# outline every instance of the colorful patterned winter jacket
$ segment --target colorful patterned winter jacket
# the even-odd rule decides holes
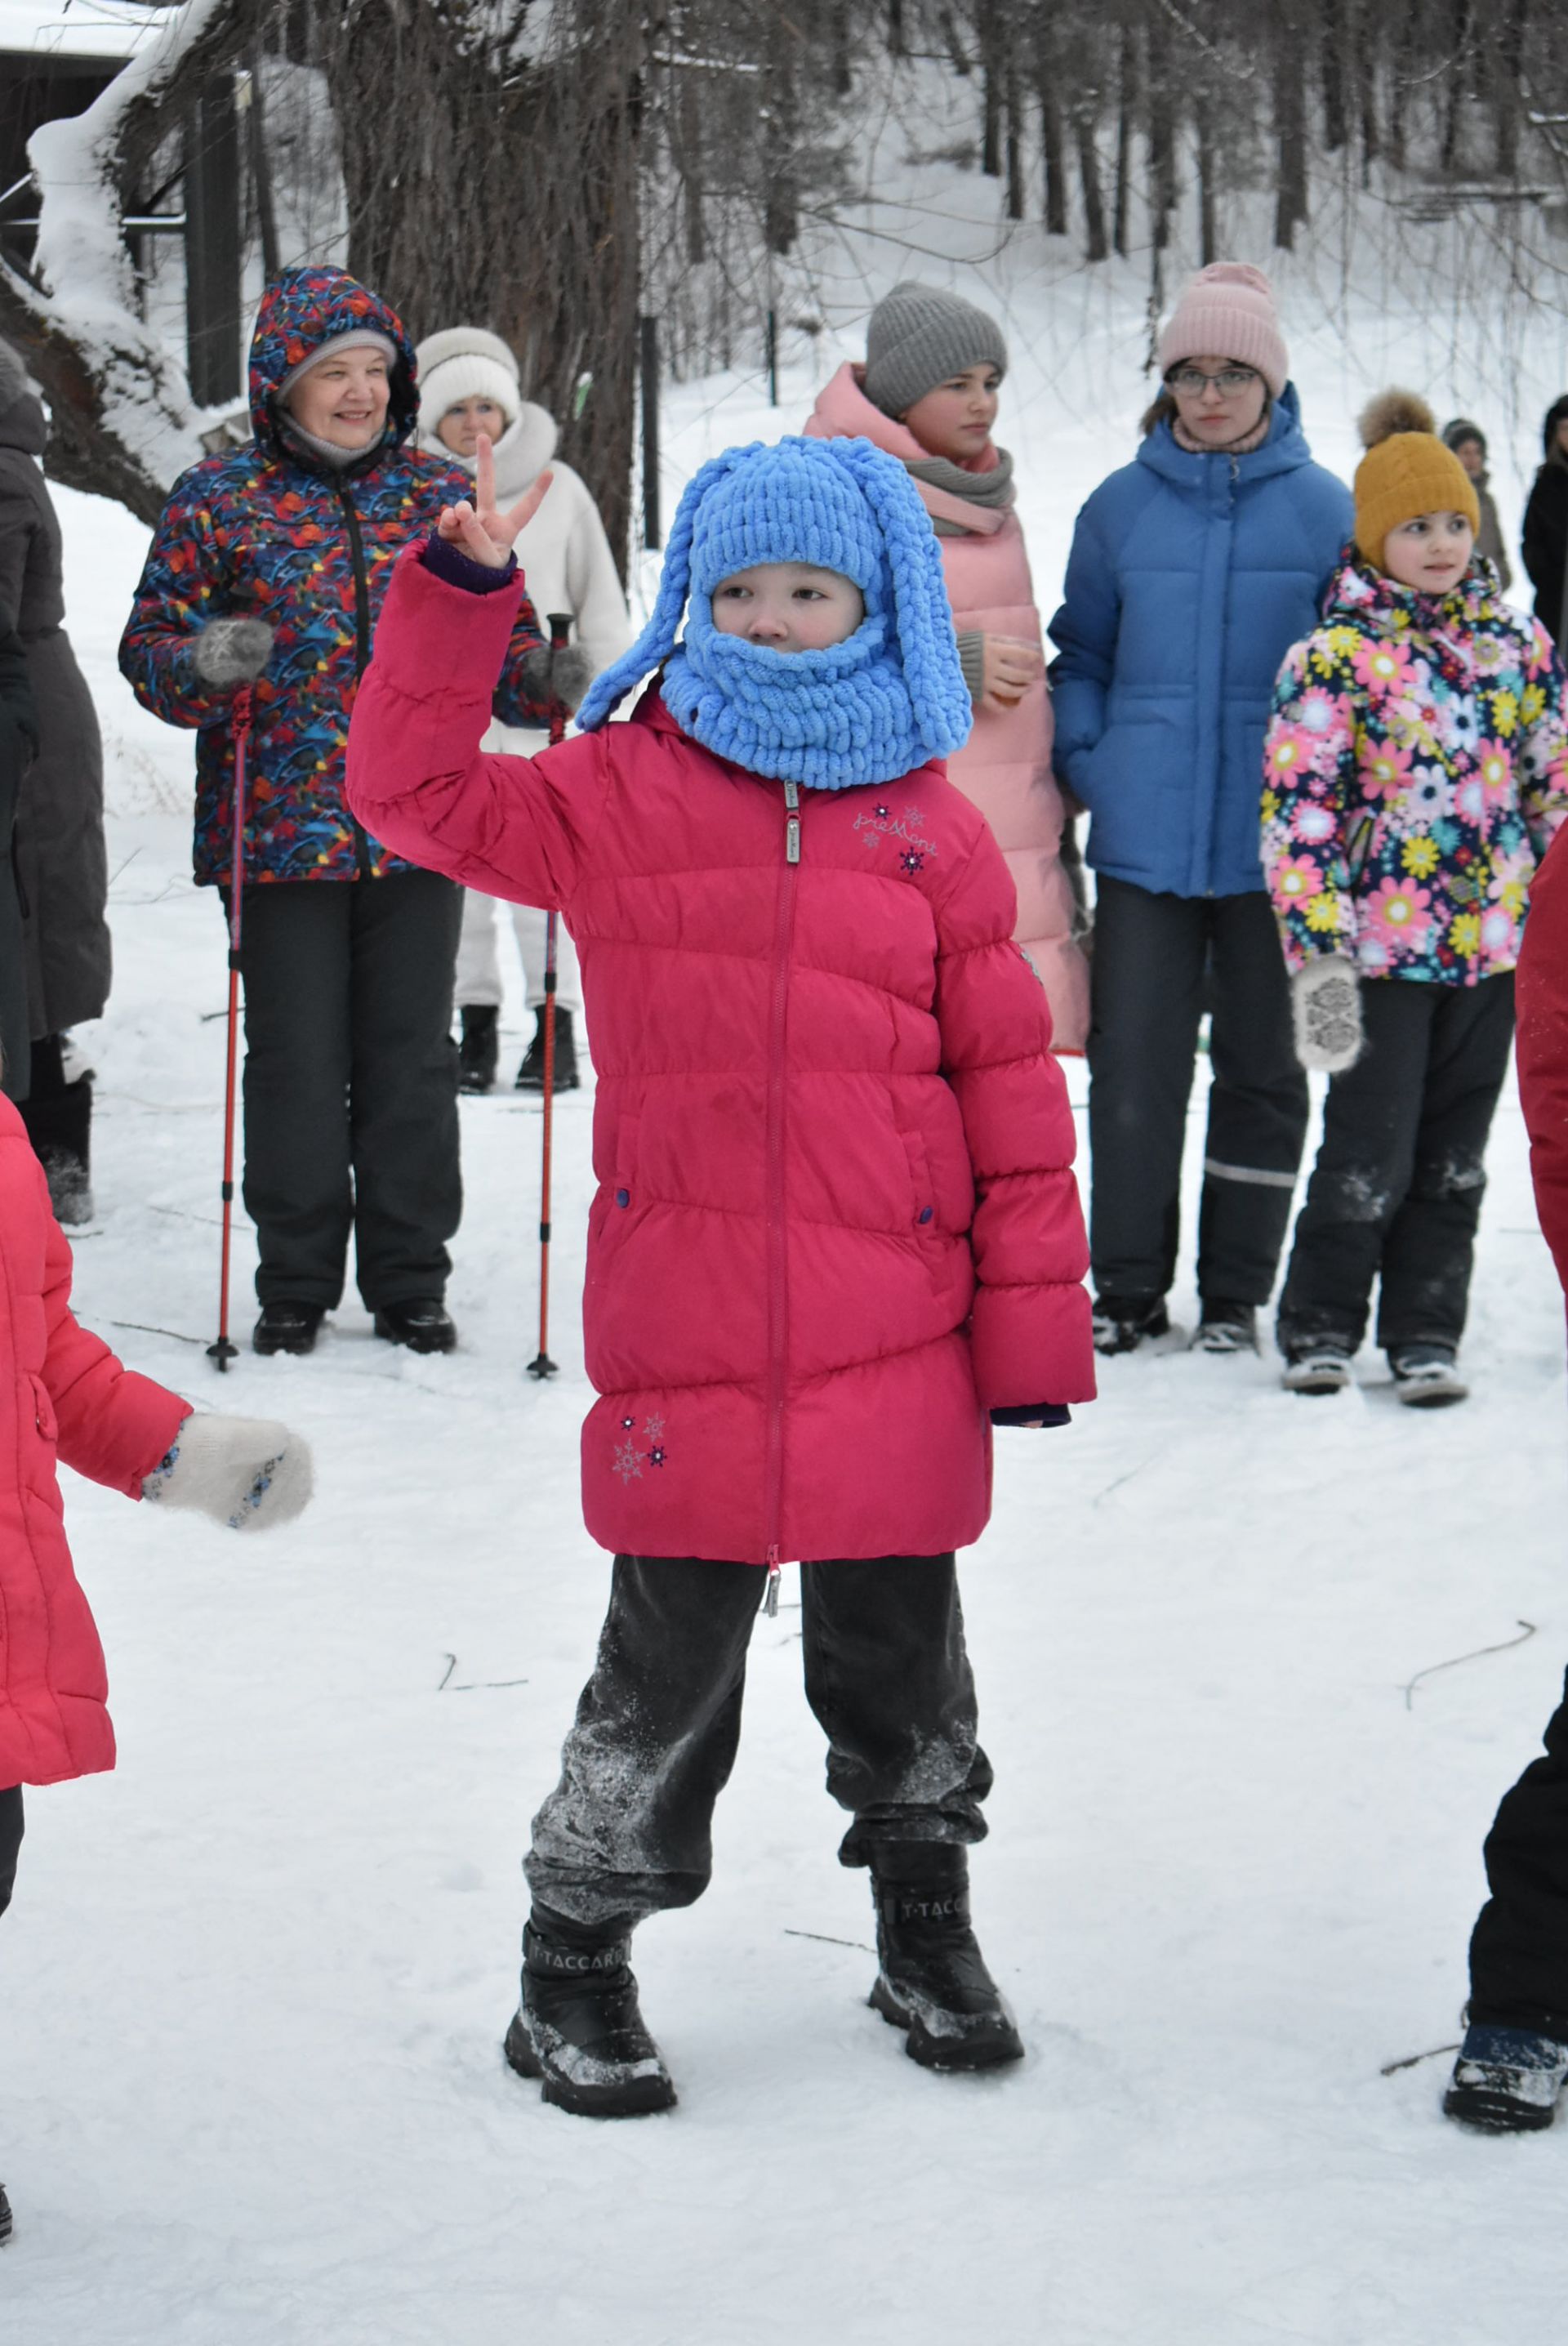
[[[102,1650],[86,1598],[75,1577],[62,1519],[56,1462],[133,1498],[170,1446],[191,1405],[150,1380],[126,1370],[101,1341],[78,1325],[70,1310],[70,1250],[51,1213],[46,1180],[16,1109],[0,1098],[0,1785],[44,1784],[111,1768],[115,1753]]]
[[[120,648],[120,667],[141,701],[166,722],[199,729],[194,865],[199,882],[227,882],[231,867],[233,691],[204,686],[192,667],[193,639],[211,617],[255,615],[278,630],[269,666],[254,689],[245,875],[255,881],[352,880],[408,867],[355,822],[343,800],[344,753],[357,680],[369,662],[374,626],[397,552],[429,528],[444,503],[473,493],[470,478],[456,466],[404,445],[418,418],[412,345],[394,311],[340,269],[307,266],[285,271],[263,295],[249,353],[249,398],[255,440],[245,449],[197,464],[177,482],[156,533]],[[357,325],[378,329],[396,343],[387,433],[377,449],[347,472],[330,472],[280,435],[277,386],[314,346]],[[531,605],[523,601],[494,700],[495,716],[509,723],[547,723],[549,707],[529,689],[523,664],[541,640]]]
[[[1291,967],[1325,954],[1353,956],[1364,975],[1467,985],[1515,966],[1535,863],[1568,811],[1568,729],[1563,673],[1544,628],[1503,604],[1491,564],[1476,558],[1451,594],[1436,599],[1402,586],[1348,552],[1319,630],[1290,651],[1278,675],[1265,751],[1263,838],[1268,881]]]
[[[350,804],[403,852],[491,895],[564,911],[577,944],[597,1078],[584,1326],[587,1372],[600,1396],[583,1429],[584,1497],[589,1533],[611,1551],[756,1562],[937,1554],[976,1539],[990,1506],[990,1408],[1077,1402],[1093,1395],[1084,1230],[1073,1172],[1074,1123],[1043,990],[1013,938],[1016,897],[989,827],[934,761],[888,785],[814,791],[757,777],[691,740],[650,691],[631,719],[526,760],[480,751],[517,589],[474,596],[437,577],[413,550],[396,574],[351,731]]]

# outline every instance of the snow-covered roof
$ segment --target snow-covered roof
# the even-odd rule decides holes
[[[0,53],[47,56],[128,57],[168,19],[168,8],[145,0],[0,0]]]

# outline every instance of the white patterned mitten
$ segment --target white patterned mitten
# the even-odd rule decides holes
[[[142,1498],[172,1507],[197,1510],[238,1531],[265,1528],[294,1519],[306,1506],[313,1489],[313,1462],[308,1443],[280,1423],[196,1413],[185,1419],[168,1454],[142,1483]]]
[[[1290,983],[1296,1056],[1304,1069],[1335,1074],[1349,1068],[1359,1058],[1365,1041],[1359,976],[1353,963],[1341,955],[1314,957],[1294,974]]]
[[[276,634],[270,623],[251,616],[239,616],[209,620],[196,638],[192,654],[193,664],[200,681],[220,690],[253,682],[266,669]]]

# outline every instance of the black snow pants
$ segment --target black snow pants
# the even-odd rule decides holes
[[[699,1898],[710,1880],[712,1810],[733,1767],[738,1739],[748,1647],[764,1588],[763,1570],[743,1563],[617,1556],[596,1661],[563,1751],[562,1778],[535,1817],[525,1873],[536,1904],[585,1927],[619,1929]],[[975,1692],[965,1646],[953,1554],[807,1563],[801,1568],[804,1671],[808,1700],[829,1739],[827,1789],[854,1820],[839,1850],[843,1864],[865,1865],[873,1844],[895,1841],[972,1843],[985,1836],[980,1804],[992,1788],[992,1769],[978,1743]]]
[[[0,1915],[10,1903],[24,1832],[24,1806],[22,1787],[14,1786],[0,1790]]]
[[[1327,1339],[1354,1352],[1364,1333],[1373,1280],[1381,1272],[1377,1341],[1385,1347],[1422,1341],[1457,1346],[1464,1328],[1475,1239],[1485,1185],[1483,1157],[1497,1099],[1506,1073],[1513,1029],[1513,974],[1507,971],[1466,988],[1394,979],[1364,981],[1360,990],[1368,1046],[1357,1065],[1332,1078],[1327,1096],[1323,1138],[1300,1216],[1278,1318],[1280,1349]]]
[[[1121,1301],[1163,1298],[1173,1281],[1179,1243],[1181,1166],[1200,1020],[1210,1009],[1212,1076],[1198,1231],[1197,1290],[1204,1299],[1262,1305],[1272,1293],[1308,1126],[1308,1089],[1294,1052],[1288,975],[1273,911],[1265,892],[1187,899],[1101,877],[1096,887],[1090,1035],[1091,1250],[1095,1292]]]
[[[1471,2020],[1489,2025],[1528,2027],[1568,2044],[1568,1686],[1565,1680],[1563,1699],[1544,1731],[1545,1756],[1533,1760],[1502,1800],[1483,1850],[1491,1897],[1480,1912],[1471,1941]]]
[[[443,1294],[451,1263],[446,1245],[462,1216],[455,1047],[450,1031],[463,890],[443,877],[420,870],[365,881],[262,883],[246,887],[242,909],[241,963],[245,994],[244,1202],[259,1233],[258,1295],[262,1301],[290,1300],[334,1307],[342,1294],[350,1232],[354,1231],[358,1287],[369,1310]]]

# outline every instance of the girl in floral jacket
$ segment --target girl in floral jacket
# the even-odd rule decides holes
[[[1331,1073],[1323,1137],[1279,1307],[1278,1335],[1291,1390],[1319,1393],[1343,1388],[1365,1327],[1372,1280],[1381,1272],[1379,1326],[1402,1401],[1431,1405],[1465,1397],[1455,1369],[1484,1181],[1483,1152],[1513,1033],[1513,975],[1534,865],[1568,809],[1568,746],[1562,668],[1543,627],[1504,606],[1492,565],[1472,554],[1479,516],[1473,485],[1418,399],[1392,392],[1369,405],[1360,425],[1369,451],[1356,475],[1356,535],[1319,630],[1288,654],[1278,679],[1265,754],[1264,862],[1291,971],[1298,1052],[1304,1065]]]

